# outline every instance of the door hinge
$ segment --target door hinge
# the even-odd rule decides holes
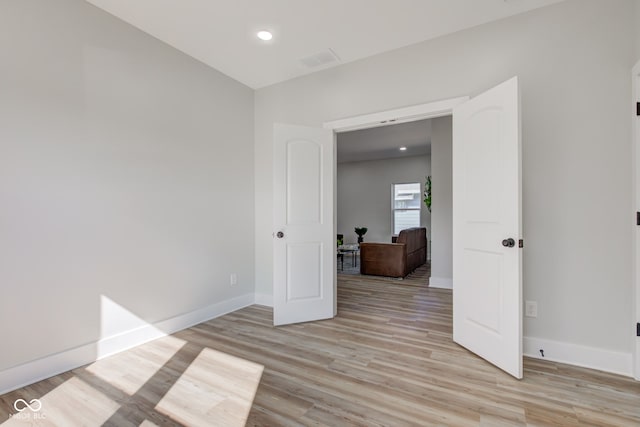
[[[636,215],[636,225],[640,226],[640,212],[637,212]]]
[[[640,116],[640,102],[637,102],[636,105],[636,115],[639,116]]]
[[[525,247],[524,246],[524,244],[523,239],[519,239],[518,243],[518,247],[521,248]]]
[[[636,331],[637,337],[640,337],[640,322],[638,322],[636,326]]]

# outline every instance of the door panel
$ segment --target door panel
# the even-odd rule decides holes
[[[331,190],[334,184],[333,166],[334,152],[333,134],[331,130],[279,124],[274,125],[274,324],[278,325],[330,318],[334,316],[335,308],[334,276],[336,257],[335,253],[334,206]]]
[[[522,378],[522,270],[521,250],[517,247],[504,247],[502,241],[511,237],[516,243],[521,237],[520,115],[518,82],[516,77],[456,107],[453,112],[453,266],[454,340],[517,378]]]
[[[313,224],[318,225],[322,223],[322,175],[321,171],[322,163],[322,146],[313,141],[305,140],[293,140],[287,143],[287,184],[286,188],[287,212],[286,225],[294,225]]]
[[[286,302],[298,300],[313,299],[322,298],[322,269],[320,268],[322,263],[322,245],[317,243],[295,243],[291,244],[287,244],[287,264],[286,269],[287,273],[287,289]]]

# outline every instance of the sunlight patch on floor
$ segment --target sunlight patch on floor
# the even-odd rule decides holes
[[[170,336],[156,340],[151,344],[144,344],[139,347],[105,358],[94,363],[84,369],[94,375],[129,395],[133,395],[157,373],[185,344],[186,341]]]
[[[180,423],[192,426],[209,426],[213,425],[236,426],[244,426],[250,411],[260,380],[264,366],[211,349],[204,348],[179,379],[157,405],[155,409],[159,412],[168,416]]]
[[[22,426],[26,425],[39,427],[52,426],[86,426],[101,425],[106,421],[120,408],[119,404],[80,379],[75,377],[68,380],[39,399],[41,405],[32,404],[34,411],[20,402],[17,407],[23,410],[13,414],[8,420],[3,423],[1,427]]]

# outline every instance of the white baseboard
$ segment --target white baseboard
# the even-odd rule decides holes
[[[530,337],[524,337],[523,344],[523,348],[524,355],[534,358],[552,361],[609,372],[626,376],[632,377],[632,354],[562,342]],[[541,348],[544,352],[544,358],[540,353]]]
[[[273,307],[273,296],[268,294],[260,294],[256,293],[255,296],[255,304],[271,307]]]
[[[0,395],[25,386],[93,362],[100,359],[187,328],[248,306],[254,304],[254,294],[247,294],[227,300],[187,313],[127,331],[86,344],[19,365],[0,372]]]
[[[452,289],[453,287],[453,282],[452,278],[448,278],[430,277],[429,280],[429,287],[438,288],[448,289]]]
[[[131,330],[20,365],[0,372],[0,395],[25,386],[93,362],[102,358],[131,348],[253,304],[273,306],[273,296],[265,294],[246,294],[184,314]],[[531,337],[524,337],[524,354],[529,357],[574,365],[633,377],[632,354]],[[452,289],[452,280],[447,278],[433,278],[429,280],[429,287]],[[545,358],[541,356],[539,349],[544,349]]]

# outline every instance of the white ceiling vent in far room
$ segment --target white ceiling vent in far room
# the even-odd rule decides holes
[[[300,59],[300,62],[307,68],[314,68],[322,66],[339,62],[340,60],[336,54],[331,49],[327,49],[312,55],[308,56]]]

